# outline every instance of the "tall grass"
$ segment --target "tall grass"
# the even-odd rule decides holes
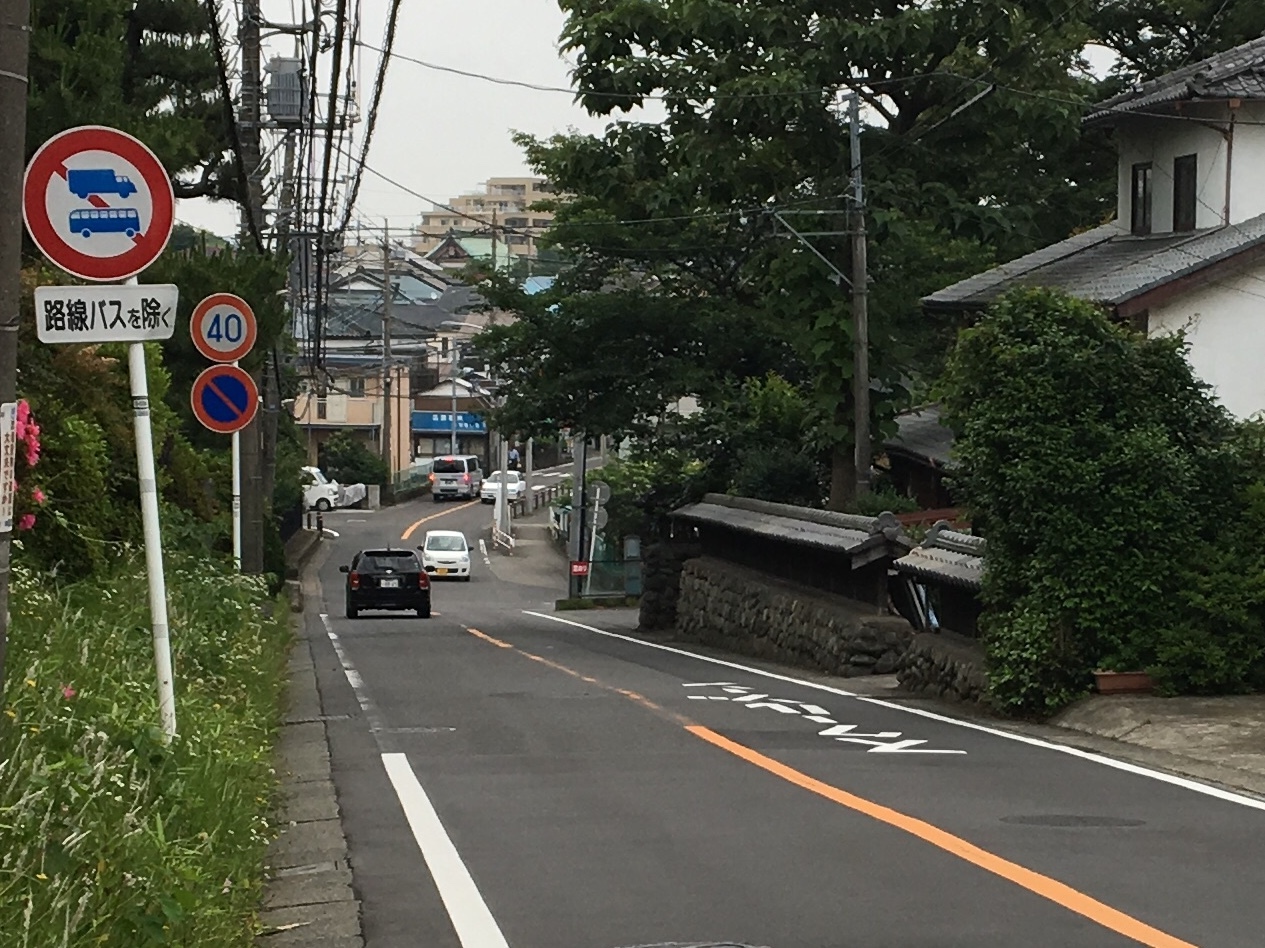
[[[252,944],[275,781],[270,752],[278,722],[288,631],[285,610],[266,616],[267,588],[261,580],[233,575],[207,559],[169,553],[167,569],[179,736],[166,744],[159,727],[145,578],[140,560],[124,556],[113,577],[55,588],[43,577],[15,566],[10,649],[0,730],[0,947],[115,946],[244,946]]]

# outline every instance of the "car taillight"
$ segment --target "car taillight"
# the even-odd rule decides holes
[[[471,477],[469,473],[465,473],[463,476],[463,483],[467,484],[471,483]]]
[[[349,572],[349,581],[352,589],[360,589],[360,575],[356,572]]]
[[[418,574],[418,588],[425,589],[429,587],[429,579],[427,574],[424,571]]]
[[[429,482],[433,484],[436,478],[435,473],[432,471],[428,476]]]

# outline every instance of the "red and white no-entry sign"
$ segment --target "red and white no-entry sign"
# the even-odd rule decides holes
[[[201,354],[212,361],[224,363],[237,361],[249,353],[255,344],[257,333],[257,323],[252,308],[238,296],[227,293],[215,293],[202,300],[194,309],[191,320],[191,337],[195,346]]]
[[[23,188],[23,216],[33,240],[48,259],[63,270],[87,280],[103,282],[118,281],[135,275],[153,263],[166,247],[174,222],[174,195],[168,175],[154,154],[141,141],[120,131],[100,126],[85,126],[61,132],[40,146],[27,168]]]

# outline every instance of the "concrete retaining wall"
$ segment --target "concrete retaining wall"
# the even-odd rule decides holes
[[[677,629],[681,635],[731,651],[844,676],[894,673],[915,634],[907,621],[849,599],[799,587],[756,571],[705,557],[685,561],[680,577],[680,593],[677,605]]]

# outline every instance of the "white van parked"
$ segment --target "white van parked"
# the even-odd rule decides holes
[[[304,500],[305,509],[315,509],[323,511],[331,510],[338,505],[342,493],[340,485],[336,482],[330,480],[316,467],[309,466],[301,468],[301,476],[303,480]]]

